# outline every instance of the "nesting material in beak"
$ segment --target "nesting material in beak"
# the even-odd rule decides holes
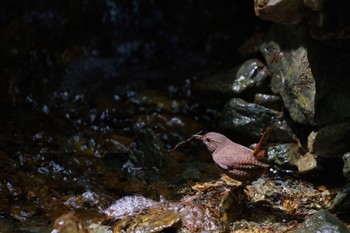
[[[199,133],[203,132],[201,131],[199,132],[198,132],[195,134],[194,134],[189,138],[185,140],[180,142],[176,145],[175,146],[174,148],[168,151],[169,152],[171,152],[175,150],[181,145],[188,142],[193,139],[197,139],[202,141],[204,136],[203,135],[199,135]]]

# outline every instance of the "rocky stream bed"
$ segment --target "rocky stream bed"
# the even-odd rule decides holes
[[[2,10],[0,47],[2,51],[0,88],[2,113],[0,119],[0,232],[104,233],[133,232],[349,232],[350,126],[350,83],[347,71],[350,61],[348,34],[348,17],[344,11],[344,1],[305,0],[301,1],[256,1],[249,3],[226,3],[222,5],[207,2],[189,1],[184,5],[163,6],[160,2],[135,0],[122,4],[112,0],[92,1],[60,1],[33,3],[22,1],[6,1]],[[218,131],[237,143],[253,149],[268,126],[272,129],[267,159],[270,167],[261,177],[245,186],[221,173],[214,163],[210,154],[200,142],[190,140],[173,150],[176,145],[199,132]],[[246,29],[239,22],[246,16]],[[238,36],[230,31],[237,27]],[[228,18],[230,11],[237,14]],[[275,22],[267,24],[260,19]]]

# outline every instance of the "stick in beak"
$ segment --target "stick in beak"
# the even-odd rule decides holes
[[[176,144],[174,148],[168,151],[169,152],[171,152],[175,150],[181,145],[186,143],[193,139],[197,139],[202,140],[203,136],[204,135],[198,135],[203,131],[201,131],[197,132],[196,134],[194,134],[189,138]]]

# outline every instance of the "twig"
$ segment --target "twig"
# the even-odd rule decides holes
[[[167,152],[171,152],[175,150],[180,146],[183,144],[187,143],[188,142],[194,138],[194,136],[199,134],[202,133],[202,130],[194,134],[189,138],[185,140],[181,141],[177,144],[170,150]]]

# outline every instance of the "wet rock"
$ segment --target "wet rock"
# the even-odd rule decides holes
[[[274,25],[269,34],[269,40],[260,46],[260,50],[264,56],[270,72],[272,76],[271,81],[271,87],[274,93],[279,94],[293,121],[303,124],[322,126],[343,121],[350,117],[350,106],[347,104],[350,100],[350,96],[348,93],[350,86],[350,81],[346,79],[348,67],[350,61],[347,52],[339,48],[325,44],[310,37],[307,27],[301,25],[296,26]]]
[[[303,19],[308,22],[310,34],[313,38],[320,40],[325,40],[336,39],[340,42],[348,38],[348,33],[344,21],[348,20],[348,16],[346,10],[345,1],[338,1],[335,5],[332,1],[318,0],[296,0],[292,1],[284,0],[255,0],[255,5],[254,7],[256,15],[263,19],[282,24],[300,24]]]
[[[284,168],[294,168],[296,165],[296,161],[298,161],[302,156],[300,149],[298,145],[293,143],[288,143],[284,144],[279,144],[274,146],[270,146],[268,152],[268,160],[273,163]]]
[[[259,93],[255,95],[254,99],[254,103],[277,111],[281,111],[283,103],[280,97],[276,95],[262,94]]]
[[[158,135],[149,127],[140,123],[135,123],[135,136],[130,146],[129,154],[129,158],[127,162],[123,165],[124,170],[134,179],[134,178],[141,181],[148,181],[153,180],[158,178],[160,169],[164,166],[164,157],[166,153],[166,150]]]
[[[313,232],[326,233],[330,232],[345,233],[350,232],[346,225],[342,222],[335,216],[331,214],[326,210],[322,209],[310,217],[297,229],[293,231],[292,232],[292,233]]]
[[[154,207],[155,206],[159,204],[155,201],[151,199],[146,198],[142,196],[126,196],[122,198],[113,203],[110,207],[103,211],[106,215],[113,217],[113,218],[118,220],[123,218],[127,216],[136,215],[141,212],[146,208]]]
[[[236,77],[232,85],[232,89],[235,94],[239,94],[251,87],[255,86],[260,87],[268,75],[268,72],[266,67],[259,60],[255,59],[250,59],[252,60],[248,60],[241,65],[238,70],[235,76]]]
[[[273,92],[280,95],[283,101],[284,105],[288,110],[292,119],[296,122],[303,124],[314,124],[315,106],[315,94],[316,92],[315,81],[312,74],[308,59],[308,52],[303,46],[290,51],[283,51],[282,53],[280,46],[272,40],[271,42],[265,43],[261,45],[260,49],[266,60],[272,73],[271,88]]]
[[[254,211],[252,211],[252,216],[257,206],[258,205],[269,206],[274,211],[281,211],[283,214],[283,218],[289,218],[286,216],[293,216],[293,219],[303,219],[304,217],[314,213],[318,210],[325,207],[329,202],[330,196],[329,192],[316,189],[312,184],[304,181],[288,180],[276,182],[266,179],[266,177],[262,177],[245,188],[245,192],[247,196],[247,202],[254,204]]]
[[[348,152],[344,154],[342,158],[344,163],[343,168],[343,174],[349,181],[350,179],[350,152]]]
[[[32,204],[24,203],[19,203],[12,206],[10,212],[10,216],[14,219],[18,221],[28,221],[32,216],[38,212],[38,208]]]
[[[108,226],[101,225],[93,223],[94,224],[90,224],[87,228],[89,231],[89,233],[112,233],[112,231],[110,227]]]
[[[219,118],[219,127],[234,134],[236,134],[255,140],[259,140],[262,134],[267,127],[272,127],[272,131],[271,140],[275,141],[284,142],[292,142],[297,140],[295,135],[287,123],[284,119],[281,112],[278,112],[253,103],[249,103],[241,99],[237,98],[233,98],[225,105],[224,109]]]
[[[87,191],[82,194],[78,196],[72,196],[65,201],[64,204],[70,208],[74,208],[78,209],[79,208],[96,206],[99,202],[98,197],[96,193],[89,191]]]
[[[80,135],[77,134],[68,140],[67,147],[78,155],[80,156],[95,157],[99,158],[102,157],[101,151],[99,151],[99,146],[94,138],[89,138],[88,136]]]
[[[241,93],[255,86],[259,87],[264,81],[268,75],[267,70],[263,63],[256,59],[253,59],[245,61],[241,66],[232,68],[223,72],[211,75],[199,81],[195,87],[202,92],[206,92],[217,93],[227,95],[236,95]]]
[[[261,222],[256,222],[252,221],[240,220],[242,221],[237,221],[233,223],[232,229],[233,231],[231,232],[248,233],[254,232],[259,233],[269,233],[274,231],[279,232],[290,232],[290,230],[295,228],[295,226],[299,223],[295,222],[291,222],[287,225],[278,223],[275,223],[273,227],[270,226]],[[263,214],[265,213],[260,213]],[[278,229],[277,231],[275,230]]]
[[[327,209],[333,213],[345,213],[349,211],[350,209],[350,183],[347,183],[340,191],[331,202],[327,205]]]
[[[305,13],[304,5],[302,0],[296,0],[292,1],[288,0],[255,0],[255,11],[256,15],[263,19],[272,21],[278,23],[286,24],[297,23],[301,21],[304,17]]]
[[[295,162],[298,168],[298,171],[301,173],[307,173],[313,171],[317,169],[317,161],[314,155],[315,154],[310,153],[306,153],[306,154]]]
[[[127,232],[158,232],[163,229],[174,228],[179,232],[225,232],[229,227],[228,223],[240,213],[241,207],[237,196],[227,193],[223,195],[223,187],[214,187],[210,193],[198,192],[184,197],[180,200],[176,202],[171,202],[166,200],[162,200],[158,202],[141,196],[130,196],[124,197],[114,203],[114,204],[104,211],[104,213],[116,220],[121,220],[116,223],[114,228],[114,232],[119,232],[123,230]]]
[[[131,101],[136,104],[147,107],[147,111],[153,111],[160,112],[164,111],[170,113],[177,113],[182,108],[182,104],[178,101],[170,98],[155,91],[151,90],[147,90],[145,91],[137,94]]]
[[[171,210],[163,209],[150,209],[135,216],[130,216],[125,218],[116,224],[113,228],[113,232],[117,233],[122,232],[138,233],[139,232],[161,232],[166,229],[171,228],[177,229],[181,226],[180,219],[180,215]]]
[[[202,192],[198,192],[193,195],[189,195],[184,197],[180,200],[179,205],[172,206],[171,208],[180,213],[183,227],[181,232],[226,232],[229,228],[229,221],[233,221],[230,218],[240,213],[242,207],[240,202],[241,198],[240,195],[230,195],[224,194],[221,186],[213,189],[210,193]]]
[[[124,154],[128,152],[129,147],[131,143],[131,138],[121,135],[111,133],[104,136],[102,144],[102,148],[103,154],[109,153],[110,154]]]
[[[61,216],[55,220],[52,233],[86,233],[88,232],[84,226],[84,225],[80,219],[76,217],[73,213],[69,213]]]
[[[348,143],[350,139],[350,121],[346,121],[344,122],[325,126],[316,131],[312,131],[308,137],[308,151],[316,155],[321,158],[329,158],[336,157],[340,158],[345,152],[349,151],[350,147]]]
[[[237,67],[234,67],[227,70],[223,71],[219,73],[215,73],[204,78],[194,83],[194,90],[203,93],[218,93],[226,95],[232,95],[233,93],[232,88],[232,84],[234,81],[236,77]]]

